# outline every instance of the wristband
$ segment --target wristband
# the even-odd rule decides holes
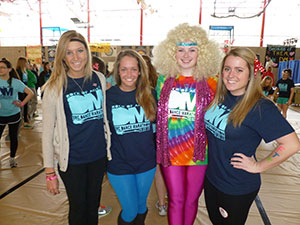
[[[24,107],[24,102],[21,102],[20,105],[22,107]]]
[[[46,180],[48,181],[52,181],[57,179],[58,178],[57,175],[52,175],[54,176],[46,176]]]
[[[48,172],[50,173],[46,173],[46,175],[56,174],[54,173],[56,172]]]

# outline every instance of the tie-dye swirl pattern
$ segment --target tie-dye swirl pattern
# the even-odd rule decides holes
[[[175,78],[169,101],[168,126],[169,149],[170,153],[171,164],[179,166],[182,165],[207,165],[207,153],[205,161],[199,161],[195,162],[193,161],[194,143],[195,114],[196,104],[195,106],[196,90],[196,83],[192,77],[185,77],[180,75]],[[160,75],[158,81],[157,86],[157,90],[158,98],[159,100],[160,93],[166,78],[165,76]],[[207,81],[212,93],[215,92],[217,81],[216,77],[210,77]]]

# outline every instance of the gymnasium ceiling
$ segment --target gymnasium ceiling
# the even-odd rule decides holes
[[[0,42],[1,46],[36,44],[40,43],[40,17],[42,23],[44,40],[49,44],[55,44],[60,35],[64,30],[75,29],[87,36],[89,25],[91,42],[107,42],[118,45],[139,45],[141,37],[141,7],[143,11],[143,40],[145,45],[152,45],[163,39],[168,30],[180,23],[185,22],[197,25],[201,19],[201,24],[209,33],[209,25],[234,26],[234,44],[241,45],[259,46],[262,24],[262,13],[264,9],[264,1],[267,7],[264,28],[264,44],[283,44],[285,40],[296,39],[300,38],[300,29],[295,28],[293,21],[300,21],[300,2],[296,0],[283,1],[278,0],[188,0],[184,1],[180,0],[40,0],[0,0]],[[88,23],[88,14],[90,18],[90,23]],[[47,29],[50,27],[59,29]]]

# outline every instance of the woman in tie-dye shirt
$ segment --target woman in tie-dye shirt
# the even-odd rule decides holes
[[[166,39],[153,49],[153,61],[154,65],[161,75],[159,76],[156,89],[159,101],[158,103],[157,124],[157,162],[161,165],[161,169],[167,186],[169,198],[168,219],[170,225],[193,225],[196,216],[198,207],[198,200],[203,188],[203,182],[207,163],[206,140],[204,121],[204,110],[213,98],[216,85],[216,80],[213,76],[217,73],[221,55],[219,48],[216,43],[208,40],[206,32],[200,26],[190,26],[187,24],[181,24],[169,32]]]

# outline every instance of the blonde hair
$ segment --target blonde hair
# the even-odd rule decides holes
[[[26,66],[27,62],[26,58],[22,57],[19,57],[17,61],[16,70],[20,70],[22,73],[26,72]]]
[[[223,102],[225,97],[228,92],[224,84],[222,77],[225,62],[228,56],[232,56],[239,57],[246,61],[249,72],[249,81],[245,93],[238,102],[232,110],[229,115],[228,119],[228,123],[232,122],[234,127],[240,126],[248,113],[261,98],[265,98],[260,85],[261,75],[259,71],[258,71],[256,76],[254,76],[254,61],[256,57],[255,53],[248,48],[234,48],[229,51],[224,58],[221,64],[221,68],[220,72],[221,76],[218,82],[215,98],[212,102],[208,107],[209,110],[212,106],[216,107],[219,104]]]
[[[139,72],[140,74],[137,80],[136,87],[136,100],[139,105],[142,106],[143,109],[147,118],[148,119],[153,122],[156,118],[156,108],[157,110],[156,102],[153,95],[148,77],[148,68],[146,63],[142,57],[139,53],[135,51],[130,49],[128,49],[121,51],[118,55],[116,61],[114,65],[113,74],[115,78],[116,82],[116,83],[119,87],[121,84],[121,80],[119,72],[120,63],[122,59],[126,56],[135,58],[137,60],[138,64]]]
[[[92,75],[92,71],[91,54],[88,44],[83,36],[79,33],[74,30],[72,30],[65,32],[60,38],[58,44],[56,48],[56,52],[55,57],[54,66],[53,70],[49,79],[46,83],[43,88],[44,91],[46,87],[52,88],[56,88],[58,92],[62,89],[63,85],[67,90],[67,73],[69,70],[69,68],[65,62],[66,52],[67,52],[67,48],[70,42],[75,41],[77,41],[83,44],[87,52],[87,62],[84,68],[84,75],[85,73],[84,81],[88,80],[86,79],[91,79]]]
[[[262,83],[260,83],[262,88],[266,87],[265,86],[266,80],[270,80],[272,82],[270,82],[268,87],[267,88],[268,91],[272,89],[273,83],[273,79],[269,76],[265,76],[261,82]]]
[[[204,78],[217,74],[221,59],[221,51],[217,43],[208,39],[207,35],[204,29],[199,26],[190,26],[186,23],[183,23],[168,32],[167,38],[156,46],[153,50],[153,64],[159,73],[164,75],[168,77],[174,77],[181,73],[180,68],[177,63],[176,56],[177,45],[176,44],[187,41],[190,41],[197,44],[198,54],[197,63],[195,67],[193,76],[195,80],[199,81]]]

